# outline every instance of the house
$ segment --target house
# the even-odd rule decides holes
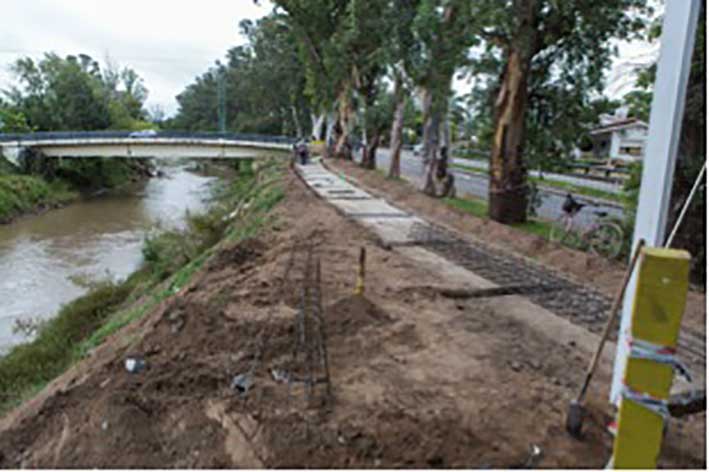
[[[643,156],[648,129],[647,123],[635,118],[610,116],[604,115],[601,120],[601,125],[589,132],[593,145],[593,153],[596,158],[607,159],[609,165],[620,162],[625,163],[641,161]]]

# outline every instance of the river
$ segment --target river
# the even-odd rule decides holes
[[[62,305],[86,293],[90,283],[109,278],[117,279],[124,278],[140,266],[142,259],[142,244],[146,235],[156,227],[180,228],[185,224],[185,212],[203,209],[216,177],[190,171],[185,163],[161,167],[166,176],[130,185],[120,190],[85,199],[61,209],[51,211],[41,215],[22,218],[9,225],[0,225],[0,354],[26,339],[22,334],[13,332],[16,321],[50,317],[56,314]]]

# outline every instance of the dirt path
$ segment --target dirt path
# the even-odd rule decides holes
[[[292,173],[286,179],[286,199],[278,206],[273,226],[259,238],[217,253],[193,283],[136,324],[117,333],[91,357],[57,380],[36,400],[13,412],[0,423],[0,466],[7,467],[467,467],[604,467],[612,441],[604,430],[605,391],[597,386],[608,383],[607,361],[591,393],[591,412],[585,441],[574,441],[563,430],[564,410],[578,383],[595,335],[532,304],[524,305],[517,296],[461,301],[443,297],[430,287],[478,288],[482,279],[447,262],[443,256],[411,246],[385,250],[370,232],[313,195]],[[319,387],[306,403],[302,387],[295,383],[291,388],[272,374],[288,364],[294,347],[303,275],[297,259],[287,284],[281,283],[297,242],[315,239],[322,266],[322,291],[333,396],[329,399]],[[704,467],[704,417],[695,417],[691,422],[671,423],[661,465],[674,467]],[[352,295],[360,246],[367,249],[366,296]],[[234,377],[255,365],[253,384],[244,398],[229,387]],[[145,355],[149,369],[139,374],[128,374],[122,364],[129,354]],[[533,445],[542,449],[541,458],[529,456]]]

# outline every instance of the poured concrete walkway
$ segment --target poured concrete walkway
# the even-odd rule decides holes
[[[320,162],[316,161],[306,165],[296,165],[296,170],[306,183],[322,198],[326,200],[345,216],[357,219],[360,223],[373,231],[380,239],[384,245],[400,245],[415,244],[424,240],[430,241],[433,228],[422,219],[395,207],[383,199],[374,196],[349,183],[344,176],[340,176],[324,168]]]

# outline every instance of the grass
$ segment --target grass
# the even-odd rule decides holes
[[[541,187],[550,187],[589,197],[602,199],[618,203],[622,203],[623,199],[622,195],[574,184],[536,177],[530,176],[527,178]],[[464,171],[468,173],[488,176],[488,171],[481,169],[477,169],[467,166],[459,164],[451,164],[451,167]]]
[[[64,204],[77,198],[78,194],[70,189],[68,185],[60,181],[56,181],[49,183],[39,177],[24,175],[0,175],[0,222],[6,222],[22,214],[33,211],[41,207],[56,206]]]
[[[465,198],[448,198],[443,200],[446,204],[481,219],[488,219],[488,204],[484,200],[470,197]],[[510,225],[514,228],[527,233],[536,235],[546,239],[549,235],[553,223],[536,219],[532,219],[524,223]]]
[[[0,415],[37,394],[47,384],[122,328],[148,314],[159,304],[186,286],[209,258],[224,243],[239,242],[255,236],[270,221],[269,212],[285,196],[279,179],[275,178],[280,168],[268,167],[253,175],[242,176],[224,189],[207,213],[199,215],[188,215],[188,229],[181,232],[169,231],[153,235],[144,245],[145,260],[142,268],[124,281],[117,283],[107,282],[97,285],[88,293],[63,307],[56,317],[39,323],[36,337],[30,342],[16,346],[5,356],[0,359]],[[243,209],[236,219],[227,219],[235,207]]]
[[[400,177],[389,177],[388,172],[378,168],[374,170],[383,177],[392,182],[401,182],[401,183],[405,182],[405,179],[399,176]]]
[[[16,346],[5,356],[0,359],[0,411],[5,411],[64,371],[75,360],[75,346],[90,333],[101,325],[106,316],[120,305],[132,291],[141,276],[136,275],[119,284],[105,282],[87,294],[64,306],[56,317],[39,324],[38,333],[35,339],[31,342]]]

